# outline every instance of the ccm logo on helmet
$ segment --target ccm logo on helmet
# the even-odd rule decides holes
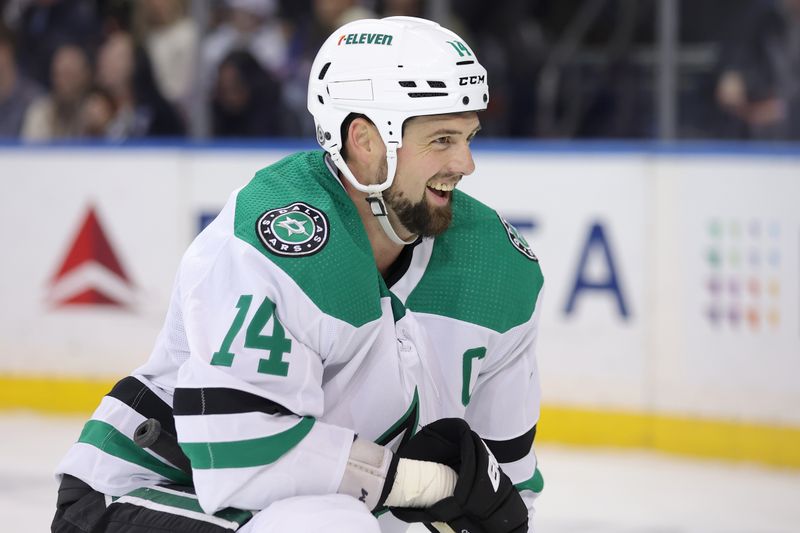
[[[459,85],[462,86],[468,85],[481,84],[485,83],[485,75],[474,76],[467,76],[459,78]]]
[[[351,33],[352,34],[341,35],[338,41],[337,45],[340,46],[343,44],[347,45],[356,44],[370,44],[391,46],[393,36],[388,34],[366,33],[355,34]]]

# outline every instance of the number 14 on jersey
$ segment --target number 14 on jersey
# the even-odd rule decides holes
[[[284,354],[291,353],[292,341],[286,337],[284,328],[275,314],[275,304],[265,297],[246,327],[244,347],[260,350],[269,351],[267,358],[260,358],[257,371],[261,373],[287,377],[289,363],[283,360]],[[231,367],[236,354],[230,351],[232,343],[242,329],[253,299],[253,295],[241,295],[236,306],[238,311],[231,325],[218,350],[212,354],[211,365]],[[274,315],[272,335],[262,335],[262,331],[269,320]]]

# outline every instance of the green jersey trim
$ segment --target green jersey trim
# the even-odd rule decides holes
[[[538,296],[543,284],[543,277],[538,262],[523,253],[509,238],[509,231],[495,211],[456,189],[453,194],[453,218],[450,228],[435,239],[430,260],[424,274],[405,302],[406,307],[414,312],[435,314],[478,325],[502,333],[529,320],[533,313]]]
[[[301,421],[287,430],[271,436],[237,441],[180,443],[181,448],[190,460],[193,469],[212,469],[241,468],[261,466],[273,463],[299,443],[311,430],[316,420],[312,417],[304,417]]]
[[[405,432],[400,444],[407,442],[416,432],[419,421],[419,399],[418,390],[415,386],[415,389],[412,401],[406,412],[388,429],[379,437],[374,441],[378,444],[385,446],[403,432]]]
[[[187,474],[160,461],[141,448],[132,440],[108,423],[97,420],[89,420],[85,424],[77,442],[91,445],[110,455],[145,468],[179,484],[186,485],[191,485],[191,479]]]
[[[537,467],[533,475],[530,479],[514,485],[518,491],[529,490],[537,494],[542,492],[544,485],[543,477],[541,473]]]
[[[389,293],[394,322],[396,323],[405,316],[406,312],[406,308],[395,294],[389,291]]]
[[[339,181],[333,176],[324,161],[324,151],[297,153],[257,172],[253,179],[239,191],[236,200],[234,219],[234,235],[251,246],[291,277],[300,288],[322,312],[358,328],[381,317],[379,277],[368,238],[356,208]],[[274,225],[284,213],[294,212],[298,208],[303,212],[294,216],[292,231],[300,231],[300,223],[304,222],[303,231],[315,227],[320,236],[316,243],[310,235],[308,243],[297,242],[298,251],[294,253],[294,245],[288,245],[287,252],[277,248],[261,228],[265,221]],[[289,233],[278,235],[288,243]],[[293,235],[292,239],[302,240],[300,235]]]
[[[166,492],[156,487],[150,488],[139,488],[128,493],[123,497],[131,497],[149,501],[170,507],[199,513],[206,514],[200,506],[196,496],[192,494],[180,495],[174,493],[176,491]],[[232,508],[229,507],[212,514],[212,516],[231,522],[237,523],[240,527],[252,518],[253,513],[249,511]],[[112,498],[113,502],[120,498]]]

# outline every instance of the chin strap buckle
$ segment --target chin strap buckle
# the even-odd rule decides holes
[[[371,211],[374,216],[379,216],[386,217],[388,213],[386,209],[385,203],[380,193],[375,195],[371,195],[367,196],[366,201],[369,203]]]

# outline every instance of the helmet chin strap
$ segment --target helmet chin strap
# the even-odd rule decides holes
[[[412,244],[418,236],[414,235],[408,240],[404,240],[397,235],[388,218],[388,212],[381,192],[377,192],[369,195],[366,199],[370,206],[373,215],[377,218],[379,223],[387,236],[395,243],[399,245],[405,245]]]
[[[397,235],[388,218],[388,212],[382,192],[390,187],[394,180],[397,164],[397,142],[389,142],[387,146],[387,176],[385,181],[379,184],[365,185],[361,184],[352,173],[340,153],[338,147],[332,147],[329,152],[332,160],[348,181],[353,187],[362,192],[369,193],[366,199],[369,204],[372,213],[377,219],[381,227],[392,242],[399,245],[406,245],[414,243],[418,236],[414,235],[408,240],[404,240]]]

